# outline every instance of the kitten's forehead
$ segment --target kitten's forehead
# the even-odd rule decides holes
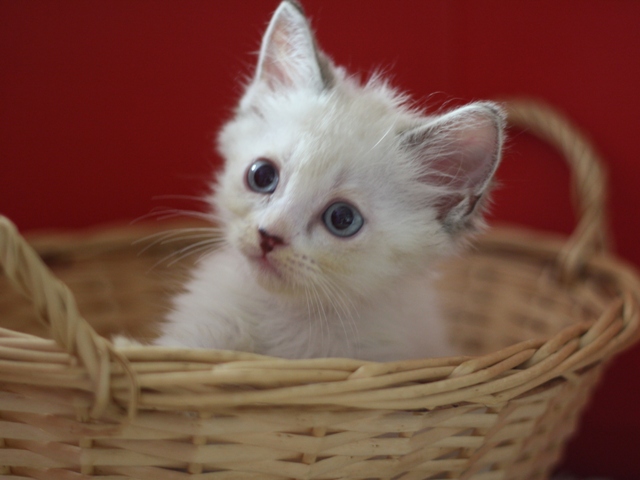
[[[288,117],[288,122],[279,126],[283,140],[289,147],[288,156],[281,161],[293,164],[296,168],[310,175],[319,177],[330,174],[334,183],[342,182],[364,167],[370,168],[383,161],[397,145],[397,135],[405,126],[406,120],[373,96],[361,96],[351,97],[334,93],[299,102],[292,99],[287,107],[290,111]],[[274,116],[283,112],[273,112]]]

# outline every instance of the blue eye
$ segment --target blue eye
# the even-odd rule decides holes
[[[278,170],[272,162],[266,159],[260,158],[253,163],[248,169],[246,177],[247,184],[251,190],[255,191],[255,192],[268,194],[274,192],[277,186],[279,178]]]
[[[336,202],[327,208],[323,215],[323,220],[326,227],[331,234],[341,237],[348,237],[353,235],[360,230],[364,223],[364,219],[355,207],[343,202]]]

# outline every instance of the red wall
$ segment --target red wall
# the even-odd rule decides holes
[[[219,161],[211,149],[216,130],[227,116],[240,91],[238,81],[251,71],[262,32],[278,1],[114,0],[109,2],[0,0],[0,210],[25,230],[47,227],[68,228],[139,218],[156,207],[181,205],[160,196],[199,194]],[[640,261],[639,197],[640,151],[638,113],[640,109],[640,3],[629,0],[487,0],[375,1],[305,0],[322,45],[339,63],[367,73],[381,66],[390,72],[395,83],[431,105],[513,95],[537,96],[557,106],[588,132],[606,160],[610,175],[610,218],[619,255],[639,267]],[[640,479],[640,378],[640,348],[619,358],[601,387],[566,458],[566,468],[585,474],[605,474],[622,479]],[[499,177],[504,185],[496,196],[495,218],[568,233],[572,226],[566,169],[550,149],[518,135],[513,139]]]

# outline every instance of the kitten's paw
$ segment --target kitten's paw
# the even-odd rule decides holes
[[[120,348],[126,347],[143,346],[142,343],[132,338],[122,334],[118,334],[111,337],[111,341],[115,347]]]

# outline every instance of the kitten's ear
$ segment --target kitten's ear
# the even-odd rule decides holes
[[[263,38],[256,72],[248,94],[252,94],[251,89],[261,88],[265,87],[272,91],[277,91],[283,89],[308,87],[320,91],[326,85],[328,70],[325,56],[316,50],[315,40],[306,18],[300,6],[295,2],[286,0],[281,3],[274,14]]]
[[[497,105],[489,102],[478,102],[460,108],[439,117],[403,134],[404,146],[413,152],[415,159],[419,164],[420,180],[433,187],[434,197],[432,204],[436,209],[438,217],[446,229],[453,233],[472,227],[474,218],[478,216],[482,200],[488,192],[491,181],[500,161],[505,121],[505,115]]]

